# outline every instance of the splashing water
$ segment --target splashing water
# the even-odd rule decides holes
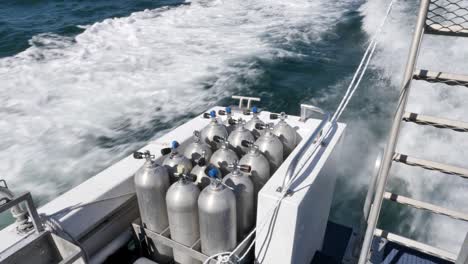
[[[36,35],[30,41],[31,47],[15,56],[0,59],[0,95],[2,99],[0,129],[0,161],[1,173],[16,191],[29,190],[42,201],[48,200],[96,173],[143,144],[157,132],[175,125],[240,89],[245,89],[249,80],[255,80],[261,73],[254,59],[271,60],[302,56],[289,47],[296,42],[309,43],[320,39],[320,33],[328,29],[340,15],[343,9],[339,4],[322,1],[233,1],[195,1],[190,4],[171,8],[167,7],[134,13],[127,17],[106,20],[85,27],[85,31],[75,37],[67,37],[49,33]]]

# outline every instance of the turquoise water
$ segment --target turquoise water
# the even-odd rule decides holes
[[[44,203],[85,180],[169,129],[178,125],[211,106],[228,104],[232,94],[261,96],[261,106],[275,112],[283,111],[298,115],[300,103],[309,103],[334,112],[368,43],[386,8],[385,1],[338,1],[313,0],[279,1],[273,0],[191,1],[103,1],[5,0],[0,7],[0,95],[2,102],[0,128],[0,165],[2,174],[14,191],[31,190],[38,203]],[[397,97],[399,84],[414,22],[416,5],[404,2],[396,5],[368,73],[341,120],[348,125],[339,170],[340,174],[331,215],[332,220],[356,227],[375,157],[383,146]],[[390,206],[381,220],[384,227],[449,248],[461,241],[462,235],[435,234],[414,227],[420,225],[428,227],[442,223],[451,231],[455,225],[438,219],[429,219],[427,215]],[[391,186],[402,193],[431,197],[431,192],[421,191],[421,185],[402,177],[396,177]],[[454,198],[456,202],[464,198],[440,193],[442,202]],[[434,189],[442,183],[433,180],[430,184]],[[452,49],[460,48],[455,43]]]

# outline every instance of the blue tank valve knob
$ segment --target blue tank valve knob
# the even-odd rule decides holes
[[[179,147],[179,143],[176,141],[172,141],[171,144],[171,148],[174,149],[178,148]]]
[[[258,108],[255,106],[252,107],[252,112],[254,113],[258,113]]]
[[[232,111],[231,107],[226,107],[225,109],[226,113],[231,114],[232,112]]]
[[[208,176],[211,178],[217,178],[217,170],[213,168],[208,171]]]
[[[215,116],[216,118],[216,112],[215,111],[211,111],[210,114],[210,116],[214,118]]]

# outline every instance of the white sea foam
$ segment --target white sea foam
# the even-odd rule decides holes
[[[219,100],[245,87],[245,80],[255,80],[262,71],[255,66],[255,59],[272,60],[283,57],[301,56],[287,48],[297,42],[311,43],[320,39],[320,34],[331,27],[344,10],[339,4],[313,0],[282,1],[278,0],[221,0],[215,1],[192,1],[190,5],[136,12],[125,18],[110,19],[82,27],[86,30],[74,38],[45,34],[34,36],[30,41],[31,47],[16,56],[0,59],[0,97],[2,101],[0,108],[0,171],[15,191],[31,190],[35,196],[47,200],[84,180],[141,144],[138,140],[132,139],[137,130],[151,130],[155,124],[175,124],[181,117],[202,111]]]
[[[385,89],[388,94],[395,95],[399,91],[417,14],[417,3],[397,1],[382,39],[379,52],[373,61],[374,66],[382,70],[383,75],[391,80],[393,86],[386,87],[381,84],[376,84],[375,89]],[[468,145],[466,138],[466,133],[462,133],[419,126],[411,124],[405,124],[396,151],[422,158],[460,166],[467,167]],[[405,182],[405,190],[394,188],[395,192],[402,191],[408,192],[411,197],[466,212],[466,202],[468,198],[468,183],[456,177],[435,172],[426,171],[419,168],[413,168],[402,165],[396,165],[392,170],[392,177],[391,182],[395,182],[396,177]],[[414,81],[410,95],[408,110],[414,112],[468,122],[466,101],[468,94],[467,88],[430,84],[419,81]],[[467,40],[436,36],[427,36],[424,40],[417,68],[454,73],[466,74]],[[416,209],[410,231],[424,241],[451,251],[457,253],[468,228],[467,224],[440,216],[427,218],[427,214],[420,214]],[[369,34],[373,33],[384,14],[387,1],[369,1],[363,6],[361,11],[364,16],[364,28]],[[405,219],[395,219],[394,221],[405,222]]]

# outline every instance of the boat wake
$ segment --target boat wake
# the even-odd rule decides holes
[[[125,18],[109,19],[84,27],[86,31],[72,38],[48,33],[34,36],[30,41],[31,47],[15,56],[0,59],[0,96],[2,100],[0,124],[0,171],[15,191],[29,190],[43,203],[93,175],[130,152],[140,147],[156,133],[173,127],[192,115],[238,91],[249,88],[263,71],[254,64],[256,60],[272,61],[302,55],[292,47],[298,42],[311,43],[320,40],[320,34],[330,28],[345,10],[341,4],[325,1],[234,0],[230,1],[193,1],[188,5],[161,8],[134,13]]]

